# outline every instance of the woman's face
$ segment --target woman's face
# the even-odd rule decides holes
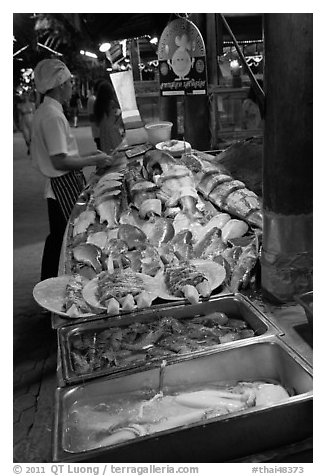
[[[62,84],[62,99],[64,103],[69,102],[70,99],[72,94],[72,85],[73,81],[72,78],[69,78],[66,82]]]

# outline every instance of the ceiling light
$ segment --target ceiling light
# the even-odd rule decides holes
[[[80,49],[80,54],[93,58],[97,59],[95,58],[97,58],[97,55],[93,53],[87,51],[81,50]]]
[[[102,43],[99,48],[100,53],[101,52],[105,52],[109,50],[111,46],[111,44],[109,43]]]
[[[158,38],[157,37],[153,37],[150,41],[150,43],[155,44],[159,43],[158,42]]]

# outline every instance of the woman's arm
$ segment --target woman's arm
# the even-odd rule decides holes
[[[85,156],[74,157],[70,157],[66,154],[59,154],[51,156],[51,159],[54,167],[58,170],[75,170],[90,166],[107,167],[113,164],[113,157],[106,154],[102,152],[99,153],[97,153]]]

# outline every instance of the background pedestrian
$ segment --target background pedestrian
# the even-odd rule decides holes
[[[30,93],[24,92],[21,98],[21,102],[17,105],[19,121],[19,127],[23,135],[27,148],[27,154],[30,154],[31,130],[33,117],[35,112],[35,103],[31,100]]]
[[[100,135],[100,130],[98,125],[96,122],[94,114],[94,106],[99,85],[103,80],[99,79],[94,83],[91,84],[90,94],[89,94],[87,102],[87,111],[90,123],[92,135],[94,141],[96,145],[97,149],[101,150]]]
[[[94,105],[94,118],[96,123],[99,128],[101,149],[108,154],[110,153],[124,141],[125,133],[120,106],[113,87],[108,81],[104,81],[99,84],[95,102]]]
[[[80,96],[78,91],[76,87],[73,90],[70,101],[70,117],[72,118],[74,127],[78,127],[78,124],[79,114],[83,109],[83,108]]]

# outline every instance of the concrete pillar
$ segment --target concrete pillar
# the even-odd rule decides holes
[[[261,261],[262,273],[262,290],[264,295],[272,301],[281,302],[290,302],[295,295],[312,289],[313,249],[313,73],[313,29],[312,14],[290,13],[264,14],[265,72],[264,70],[265,110],[263,173],[263,209],[264,213],[263,246]]]

